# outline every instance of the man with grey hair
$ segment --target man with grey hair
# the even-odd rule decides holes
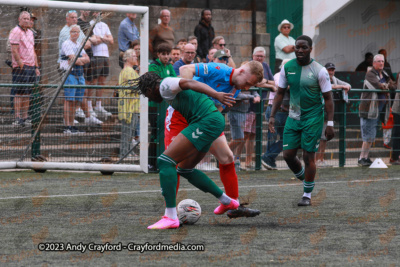
[[[358,166],[370,166],[372,162],[369,157],[369,150],[376,137],[376,130],[379,119],[379,114],[390,107],[387,103],[388,97],[388,90],[396,90],[396,84],[383,69],[385,61],[383,54],[378,54],[374,56],[372,69],[366,73],[364,84],[364,89],[377,90],[382,90],[382,93],[364,92],[361,95],[361,101],[359,107],[360,124],[362,137],[363,142],[360,157],[358,161]]]
[[[256,133],[256,118],[255,114],[256,110],[256,104],[261,100],[250,102],[250,106],[246,115],[245,129],[244,131],[245,135],[244,140],[245,138],[246,153],[247,153],[245,165],[247,169],[252,169],[252,155],[254,151],[254,141]],[[268,64],[264,61],[266,57],[266,52],[264,48],[259,46],[254,48],[253,53],[253,60],[261,63],[263,67],[263,75],[264,77],[261,83],[256,84],[255,86],[258,87],[268,88],[273,91],[277,91],[276,90],[274,79],[270,68]],[[264,91],[260,99],[266,99],[268,92]],[[263,102],[260,103],[263,104]]]
[[[168,9],[163,9],[160,13],[160,19],[161,23],[156,26],[150,31],[149,36],[149,50],[153,55],[155,57],[157,56],[156,51],[157,47],[162,43],[166,43],[170,45],[170,47],[173,47],[175,42],[174,30],[169,26],[170,21],[171,13]]]
[[[70,38],[70,34],[71,26],[74,25],[78,24],[78,18],[77,11],[73,10],[71,10],[66,13],[66,24],[62,29],[60,32],[59,37],[59,56],[58,63],[60,63],[61,59],[61,54],[62,44],[67,40]],[[79,36],[77,41],[80,45],[85,38],[85,36],[81,29],[79,35]],[[87,49],[91,47],[90,39],[85,45],[84,49]]]

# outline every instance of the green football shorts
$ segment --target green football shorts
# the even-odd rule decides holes
[[[209,149],[214,140],[215,140],[220,136],[223,131],[225,127],[225,120],[223,116],[219,111],[215,111],[203,118],[196,122],[192,123],[187,127],[181,132],[184,136],[188,138],[190,142],[194,145],[197,150],[201,152],[208,152]]]
[[[308,152],[316,152],[318,151],[320,139],[323,127],[324,119],[324,115],[316,116],[316,117],[305,120],[295,120],[289,117],[287,119],[284,130],[283,137],[283,150],[293,149],[300,148]]]

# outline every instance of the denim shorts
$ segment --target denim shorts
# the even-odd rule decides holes
[[[82,101],[84,94],[85,89],[83,88],[64,88],[64,95],[66,96],[65,100],[70,101],[77,101],[82,102]],[[66,85],[85,85],[85,80],[83,76],[75,76],[70,74],[67,78],[65,84]]]
[[[228,113],[228,118],[230,125],[231,132],[232,138],[233,140],[242,139],[244,138],[244,129],[246,118],[246,113],[240,112],[231,111],[229,112]]]
[[[372,119],[360,118],[360,123],[362,139],[365,142],[373,142],[375,139],[376,135],[376,131],[378,120],[379,119]]]
[[[12,83],[15,84],[31,84],[35,83],[36,76],[35,67],[33,66],[29,66],[25,65],[22,69],[18,67],[17,68],[13,68],[12,73]],[[24,95],[31,94],[32,92],[32,87],[13,87],[13,92],[17,95]]]

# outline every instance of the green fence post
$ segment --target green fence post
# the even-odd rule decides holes
[[[260,96],[261,100],[259,104],[257,106],[256,104],[257,109],[256,114],[256,146],[255,157],[256,155],[255,162],[255,170],[260,170],[261,168],[261,163],[262,143],[262,124],[263,104],[262,95],[263,91],[262,88],[258,88],[258,92]]]
[[[34,85],[32,99],[30,102],[30,106],[32,113],[32,126],[31,130],[32,136],[33,136],[38,126],[41,119],[41,108],[39,102],[40,104],[40,93],[39,86],[36,82]],[[40,130],[32,143],[31,150],[32,150],[31,155],[32,158],[38,156],[36,155],[40,155]]]
[[[343,100],[343,96],[344,92],[342,92],[341,97],[339,101],[339,112],[341,112],[339,122],[339,167],[344,167],[346,159],[346,139],[345,141],[346,135],[346,105],[347,103]]]

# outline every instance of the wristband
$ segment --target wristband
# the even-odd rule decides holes
[[[334,126],[334,122],[332,121],[327,121],[327,126],[332,126],[333,127]]]

